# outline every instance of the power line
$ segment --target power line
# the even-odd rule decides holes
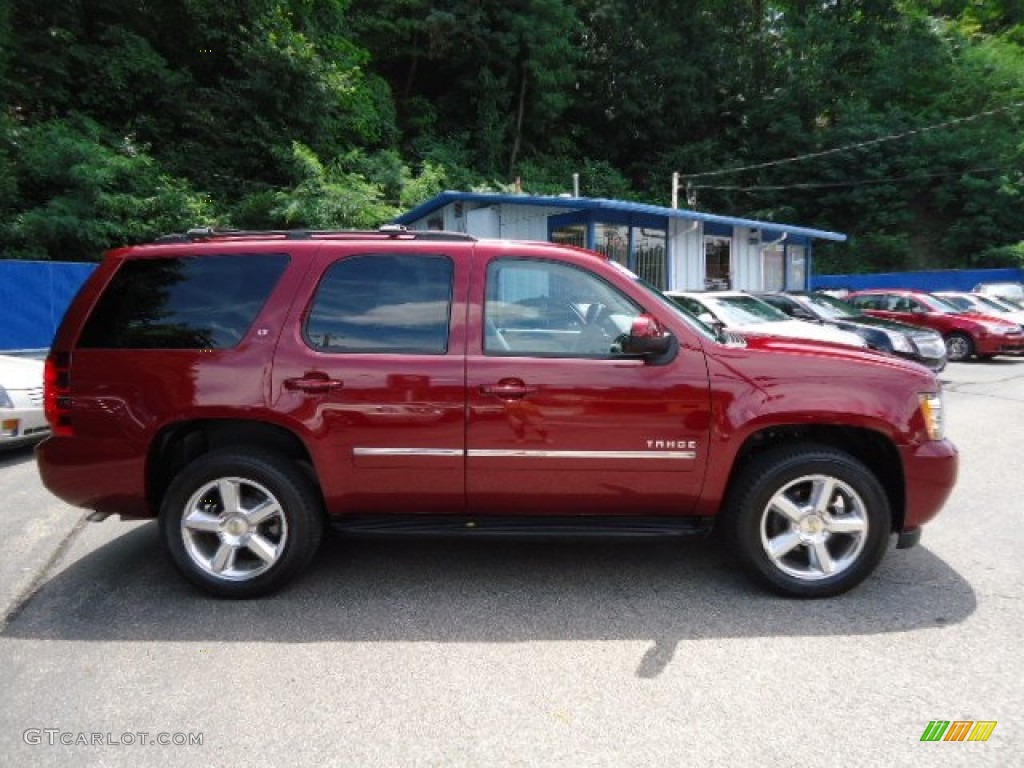
[[[786,185],[754,185],[750,186],[728,185],[693,185],[692,189],[703,190],[750,192],[765,191],[781,191],[795,189],[822,189],[852,187],[894,183],[960,176],[967,174],[980,174],[1003,171],[1007,169],[1000,167],[985,167],[945,173],[925,174],[919,174],[906,176],[877,179],[822,183],[798,183]]]
[[[713,171],[709,171],[693,174],[680,174],[687,181],[699,178],[703,178],[766,168],[817,158],[906,138],[932,131],[946,128],[1023,107],[1024,102],[1016,102],[1006,106],[916,129],[817,152],[794,156],[778,160]]]

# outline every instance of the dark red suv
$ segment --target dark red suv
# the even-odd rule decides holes
[[[1000,354],[1019,354],[1024,351],[1024,332],[1018,324],[980,313],[963,311],[939,297],[925,292],[908,290],[866,290],[850,294],[846,300],[868,314],[933,329],[942,334],[946,344],[949,361],[965,361],[976,355],[979,359],[987,359]]]
[[[866,350],[791,340],[717,335],[622,267],[594,253],[551,244],[478,241],[465,235],[387,229],[379,232],[192,233],[109,253],[69,308],[47,361],[45,404],[54,433],[36,451],[42,479],[55,495],[102,517],[159,518],[163,540],[176,566],[189,580],[218,595],[240,597],[267,593],[295,575],[314,557],[325,524],[361,534],[701,534],[719,526],[752,572],[780,592],[803,596],[833,595],[860,583],[879,562],[893,533],[908,547],[945,501],[956,479],[957,451],[943,437],[941,392],[935,376],[920,366]]]

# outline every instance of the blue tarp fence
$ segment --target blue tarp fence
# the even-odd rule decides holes
[[[58,326],[72,299],[91,272],[96,268],[97,264],[83,263],[0,260],[0,351],[49,349]]]
[[[811,290],[839,289],[856,290],[893,288],[914,289],[928,291],[971,291],[978,283],[999,282],[1024,282],[1024,269],[1018,268],[962,270],[943,270],[891,273],[839,275],[811,275]]]

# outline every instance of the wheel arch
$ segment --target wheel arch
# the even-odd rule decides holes
[[[895,444],[883,434],[867,428],[835,425],[788,425],[765,428],[749,435],[737,453],[726,486],[726,500],[731,495],[736,479],[750,462],[768,450],[782,446],[815,445],[827,447],[846,453],[864,464],[879,480],[888,498],[892,519],[893,532],[902,530],[906,508],[905,479],[901,457]]]
[[[262,421],[238,419],[200,419],[168,425],[157,435],[147,456],[146,471],[147,500],[151,509],[159,510],[163,496],[175,476],[186,466],[200,456],[215,451],[241,445],[250,450],[279,455],[292,460],[304,470],[323,504],[322,493],[310,453],[304,443],[296,434],[281,426]]]

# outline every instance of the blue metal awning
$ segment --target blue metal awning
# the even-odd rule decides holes
[[[680,219],[736,227],[743,227],[760,230],[766,239],[775,239],[784,235],[812,239],[820,239],[843,242],[847,239],[846,235],[831,231],[713,214],[684,209],[677,209],[626,201],[597,198],[587,198],[564,196],[540,196],[517,194],[487,193],[474,193],[454,191],[446,191],[392,220],[396,223],[408,225],[420,220],[449,204],[459,202],[486,205],[504,204],[546,207],[584,211],[606,212],[611,215],[626,213]]]

